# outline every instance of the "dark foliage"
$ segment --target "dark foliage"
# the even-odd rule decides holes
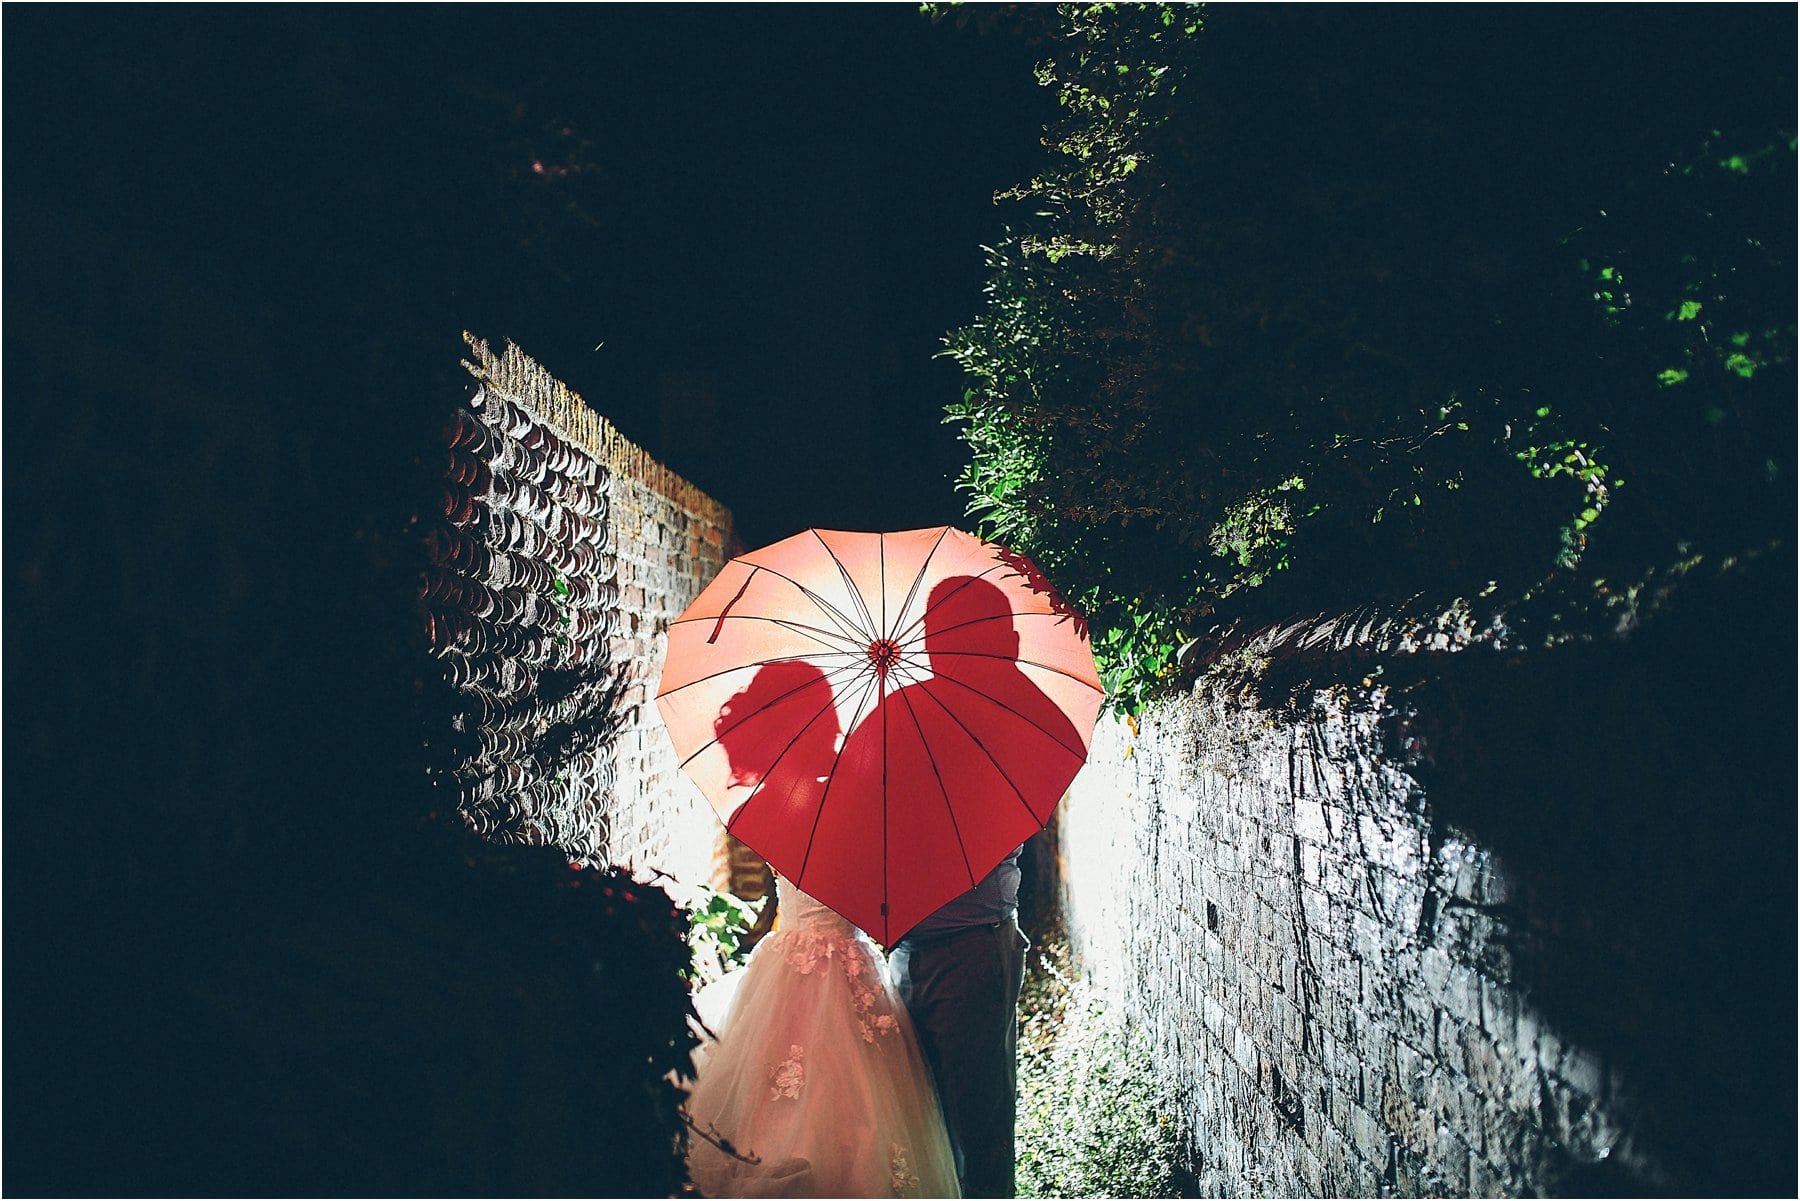
[[[1577,603],[1687,554],[1729,555],[1782,537],[1793,525],[1793,134],[1791,13],[1774,10],[1433,10],[1322,8],[1068,5],[995,18],[1037,39],[1064,112],[1045,171],[1013,194],[1031,207],[994,254],[985,313],[948,343],[973,380],[965,403],[950,408],[974,454],[963,482],[989,529],[1031,553],[1092,617],[1114,696],[1129,705],[1172,673],[1177,648],[1231,617],[1261,620],[1417,595],[1519,597],[1561,588]]]

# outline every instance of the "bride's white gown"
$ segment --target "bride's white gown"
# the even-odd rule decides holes
[[[696,1136],[688,1160],[693,1181],[703,1195],[719,1197],[957,1197],[953,1160],[937,1098],[907,1013],[895,993],[880,952],[864,933],[784,879],[778,879],[780,927],[760,941],[745,968],[700,991],[695,1008],[719,1038],[694,1053],[698,1076],[687,1107],[699,1130],[714,1129],[758,1164],[741,1163]]]

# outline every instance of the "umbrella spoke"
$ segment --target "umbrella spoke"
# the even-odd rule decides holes
[[[862,617],[865,644],[874,640],[875,623],[867,605],[866,600],[847,567],[837,556],[816,529],[810,531],[837,569],[850,596],[854,602]]]
[[[950,532],[950,528],[946,526],[940,533],[922,562],[896,618],[903,617],[917,596],[933,558]],[[899,636],[892,634],[885,634],[897,642],[900,641]]]
[[[977,883],[972,866],[969,862],[967,849],[954,808],[951,804],[943,776],[912,701],[910,693],[902,692],[900,696],[918,734],[921,747],[924,751],[950,822],[971,888]]]
[[[930,652],[932,658],[982,659],[1033,667],[1078,683],[1096,692],[1104,692],[1103,687],[1085,678],[1053,665],[1022,657],[992,652],[962,651],[948,651],[940,649]],[[938,678],[945,678],[940,673]]]
[[[842,760],[841,756],[834,758],[808,837],[807,848],[802,858],[799,874],[793,878],[796,885],[804,888],[803,878],[810,859],[819,824]],[[871,695],[876,693],[879,676],[871,671],[866,678],[864,689],[850,720],[843,728],[847,731],[854,731],[860,723],[868,707]]]
[[[984,614],[952,625],[940,627],[929,633],[922,630],[906,638],[897,640],[904,650],[923,647],[928,638],[935,640],[946,634],[955,632],[969,627],[986,623],[1005,622],[1010,631],[1013,618],[1024,615],[1008,612]]]
[[[840,679],[846,675],[852,675],[859,670],[860,663],[843,663],[828,672],[819,672],[819,679],[813,679],[788,690],[753,709],[734,722],[729,729],[723,729],[711,737],[680,763],[684,767],[712,749],[729,733],[760,713],[765,713],[790,697],[823,684],[832,694],[833,699],[826,702],[826,706],[834,705],[836,692],[834,675]],[[797,655],[791,659],[768,659],[762,663],[743,664],[732,668],[725,668],[724,672],[716,672],[705,679],[717,679],[722,675],[730,675],[734,672],[742,672],[746,666],[753,666],[759,670],[771,663],[812,663],[811,655]],[[673,691],[680,691],[680,687],[662,694],[666,698]],[[690,681],[697,685],[705,681]],[[682,688],[688,688],[689,684],[682,684]],[[804,725],[800,731],[806,731]],[[810,726],[811,722],[805,722]]]
[[[671,627],[684,624],[731,621],[754,621],[769,622],[808,636],[839,653],[865,654],[866,644],[839,631],[816,626],[789,619],[758,614],[726,614],[716,618],[708,617],[678,619],[670,623]],[[833,643],[830,639],[837,639],[842,648]]]
[[[848,659],[848,663],[840,663],[829,670],[839,673],[867,662],[869,656],[856,651],[854,655],[846,650],[810,650],[802,655],[770,655],[769,659],[757,659],[752,663],[739,663],[695,678],[674,688],[665,688],[657,694],[657,701],[672,696],[680,691],[713,681],[722,675],[730,675],[734,672],[748,672],[753,668],[762,668],[772,663],[810,663],[824,670],[820,659]]]
[[[909,642],[914,631],[920,627],[931,613],[942,606],[971,585],[996,572],[1008,569],[1008,564],[996,563],[980,574],[964,577],[962,582],[932,604],[902,631],[898,632],[893,636],[895,641],[905,644]]]
[[[804,737],[809,729],[835,705],[835,697],[828,691],[826,702],[798,731],[771,763],[749,796],[737,809],[726,825],[727,833],[731,832],[739,819],[762,792],[765,784],[776,775],[781,762]],[[813,681],[792,690],[787,695],[798,693],[823,681]]]
[[[957,725],[989,762],[1015,795],[1033,823],[1039,823],[1039,819],[1017,785],[1002,767],[994,754],[974,731],[952,710],[929,689],[920,689],[922,693],[927,696]]]
[[[836,640],[835,644],[838,648],[833,653],[860,655],[867,655],[867,643],[836,630],[831,630],[778,618],[766,618],[794,631],[811,635],[823,642],[827,639]]]
[[[936,679],[943,682],[955,684],[963,689],[1016,716],[1041,732],[1056,745],[1075,757],[1079,763],[1085,761],[1087,748],[1079,744],[1072,746],[1029,714],[986,691],[955,677],[939,675]]]
[[[920,667],[908,659],[902,657],[896,659],[890,668],[890,674],[901,687],[910,686],[932,677],[930,671]]]
[[[793,586],[843,631],[846,637],[856,640],[859,645],[866,645],[871,639],[867,631],[858,627],[856,621],[802,583],[783,573],[765,566],[749,564],[769,573]],[[749,560],[738,560],[747,564]]]

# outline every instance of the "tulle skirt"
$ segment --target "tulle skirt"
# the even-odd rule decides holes
[[[888,977],[884,960],[866,935],[798,928],[771,934],[758,945],[746,967],[698,993],[695,1008],[718,1037],[696,1052],[697,1081],[687,1107],[698,1129],[722,1136],[749,1164],[695,1137],[688,1160],[693,1181],[703,1195],[721,1197],[957,1197],[953,1159],[938,1102],[909,1019]]]

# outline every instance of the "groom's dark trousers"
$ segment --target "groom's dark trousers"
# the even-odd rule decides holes
[[[956,1157],[959,1180],[964,1197],[1014,1197],[1017,1007],[1028,943],[1014,918],[999,922],[904,938],[889,954],[892,977],[917,1030],[923,1053],[934,1075]]]

